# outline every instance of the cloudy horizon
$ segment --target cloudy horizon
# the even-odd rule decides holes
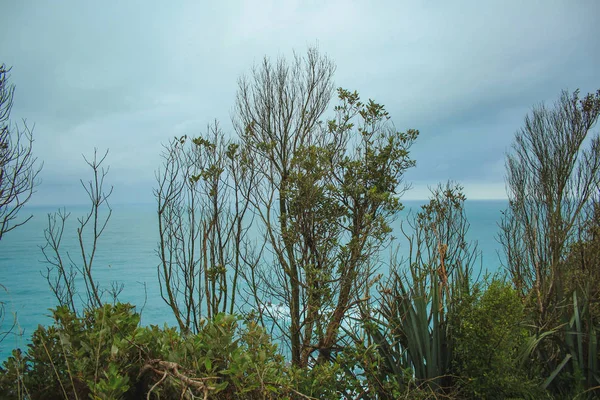
[[[44,164],[41,183],[31,205],[68,205],[86,202],[78,180],[90,177],[82,156],[109,149],[107,183],[114,185],[112,203],[152,203],[155,171],[160,167],[161,146],[174,136],[200,134],[215,118],[229,132],[238,78],[264,57],[288,56],[294,51],[302,53],[315,44],[336,63],[335,84],[385,105],[398,130],[419,129],[421,133],[411,152],[418,165],[405,176],[413,188],[403,199],[427,198],[428,188],[450,179],[463,185],[468,199],[504,199],[504,156],[529,109],[536,104],[555,101],[562,90],[589,92],[599,89],[600,1],[578,1],[480,2],[472,1],[411,3],[399,1],[357,2],[332,1],[178,2],[176,7],[168,4],[130,1],[111,4],[73,1],[50,2],[22,1],[3,3],[0,15],[0,62],[12,67],[11,81],[16,87],[11,121],[26,120],[34,129],[34,152]]]

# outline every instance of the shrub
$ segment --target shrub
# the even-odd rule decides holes
[[[235,316],[219,314],[212,320],[203,320],[199,334],[180,334],[175,328],[139,327],[140,318],[129,304],[107,305],[88,311],[80,318],[63,306],[53,311],[54,325],[47,327],[39,327],[34,333],[26,354],[16,349],[0,370],[0,398],[57,399],[133,399],[157,396],[164,398],[190,398],[194,396],[229,399],[280,398],[293,394],[283,357],[277,353],[277,347],[263,329],[250,321],[241,328]]]
[[[503,399],[513,397],[532,397],[540,394],[536,384],[529,379],[518,363],[520,349],[527,335],[527,330],[523,327],[524,309],[521,299],[511,285],[494,278],[485,291],[478,287],[470,294],[465,295],[459,302],[451,317],[454,321],[451,334],[453,341],[453,369],[459,378],[457,384],[462,396],[472,398]]]

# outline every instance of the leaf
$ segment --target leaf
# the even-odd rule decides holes
[[[111,357],[115,357],[118,353],[119,351],[119,349],[114,343],[111,347]]]
[[[566,364],[572,357],[571,354],[567,354],[563,360],[558,366],[551,374],[546,380],[543,384],[542,387],[545,391],[550,384]]]
[[[229,382],[228,381],[224,381],[222,382],[217,384],[213,386],[215,391],[215,393],[219,392],[223,390],[228,387]]]

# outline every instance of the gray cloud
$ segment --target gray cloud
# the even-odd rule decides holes
[[[598,88],[600,2],[592,0],[570,1],[427,2],[420,5],[398,1],[352,2],[340,1],[180,2],[176,5],[138,1],[111,3],[67,1],[41,2],[31,0],[3,5],[0,14],[0,61],[13,66],[12,80],[17,86],[13,116],[36,124],[36,152],[45,163],[43,182],[34,202],[52,204],[79,202],[78,179],[87,177],[81,154],[90,154],[94,147],[110,149],[111,176],[117,202],[151,202],[154,171],[160,164],[161,145],[174,135],[197,133],[216,117],[227,130],[238,78],[264,56],[288,55],[315,43],[337,63],[336,83],[385,104],[398,129],[417,128],[422,132],[413,152],[419,166],[406,176],[416,186],[411,197],[425,196],[426,187],[449,178],[463,182],[470,197],[503,196],[503,154],[530,107],[541,101],[552,101],[563,88],[591,91]]]

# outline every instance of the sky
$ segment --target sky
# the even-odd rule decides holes
[[[532,105],[555,102],[562,89],[590,92],[600,89],[600,0],[460,1],[280,1],[65,1],[7,0],[0,5],[0,62],[12,67],[11,81],[16,87],[11,120],[16,123],[25,118],[34,131],[34,152],[44,164],[40,185],[30,203],[37,205],[65,205],[85,203],[85,193],[78,182],[91,177],[82,155],[109,150],[107,183],[114,185],[112,203],[152,203],[156,169],[160,168],[162,145],[175,136],[200,134],[215,118],[229,132],[238,79],[264,57],[286,57],[315,45],[336,63],[335,86],[358,91],[363,99],[371,98],[385,106],[398,130],[419,129],[421,133],[411,151],[418,165],[404,176],[413,187],[404,199],[426,199],[430,187],[450,179],[463,185],[468,199],[504,199],[504,156]]]

